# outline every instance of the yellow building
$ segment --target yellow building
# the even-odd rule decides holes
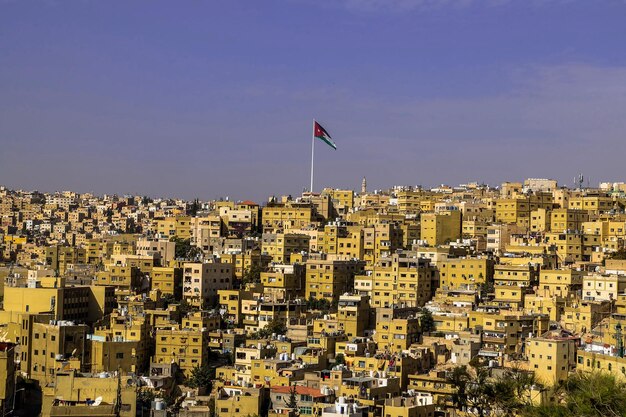
[[[395,305],[405,307],[417,307],[422,306],[431,299],[433,292],[433,284],[435,277],[435,269],[431,267],[428,260],[422,258],[410,257],[405,253],[396,253],[389,257],[380,259],[373,269],[372,278],[371,303],[373,307],[390,307]]]
[[[303,228],[313,223],[313,211],[311,206],[301,206],[289,204],[287,205],[281,205],[274,204],[266,206],[262,210],[262,226],[263,232],[268,232],[296,228]]]
[[[314,298],[319,299],[325,298],[328,302],[337,302],[340,295],[351,290],[354,284],[354,276],[360,273],[363,269],[364,263],[357,260],[344,260],[334,259],[323,255],[313,258],[309,258],[306,263],[306,291],[305,295],[306,299]]]
[[[527,230],[531,227],[532,212],[536,212],[537,217],[541,215],[537,209],[551,210],[553,206],[553,199],[551,193],[544,193],[540,192],[538,193],[523,195],[517,195],[513,198],[499,199],[496,202],[496,222],[501,223],[510,223],[515,224]]]
[[[53,313],[55,320],[72,320],[93,322],[110,313],[115,300],[112,287],[102,287],[101,291],[96,288],[87,286],[65,286],[60,279],[58,288],[32,287],[18,287],[4,286],[4,311],[31,313]]]
[[[262,270],[272,261],[272,257],[263,253],[258,249],[249,249],[244,251],[229,253],[223,253],[220,255],[222,263],[228,263],[233,265],[233,271],[235,278],[240,280],[244,278],[247,272],[251,270],[254,267],[258,268]]]
[[[244,317],[242,307],[242,300],[252,300],[253,296],[252,292],[241,289],[235,289],[231,290],[218,290],[218,292],[220,307],[224,312],[223,314],[226,321],[238,327],[242,324]]]
[[[465,289],[476,290],[482,283],[493,281],[494,269],[494,260],[484,257],[476,258],[449,258],[436,266],[439,271],[439,279],[440,287],[446,289]]]
[[[74,370],[62,372],[58,372],[53,385],[44,391],[43,403],[41,417],[60,416],[84,416],[113,417],[117,416],[124,417],[135,417],[137,412],[137,385],[133,377],[124,375],[118,377],[111,375],[107,377],[97,376],[89,376]],[[95,399],[99,399],[100,405],[93,404]]]
[[[322,194],[326,194],[330,196],[334,207],[337,212],[340,216],[344,215],[354,208],[354,190],[349,190],[333,189],[325,188],[322,192]]]
[[[551,212],[550,223],[550,232],[561,233],[567,231],[575,231],[573,230],[582,231],[583,229],[583,223],[589,221],[589,214],[587,211],[579,209],[570,209],[563,208],[559,209],[556,209]]]
[[[261,389],[255,388],[246,388],[239,386],[226,385],[218,390],[215,400],[215,413],[221,417],[236,417],[250,415],[260,415],[261,407],[264,397]]]
[[[191,239],[191,232],[192,218],[188,216],[177,216],[175,217],[167,217],[156,221],[156,232],[158,236],[165,238],[177,237],[181,239]]]
[[[469,328],[475,331],[482,329],[482,348],[481,352],[491,352],[494,356],[497,354],[512,354],[522,352],[522,342],[531,335],[535,335],[542,334],[548,330],[549,319],[547,315],[531,314],[525,314],[521,312],[509,311],[503,311],[499,312],[481,309],[469,313]]]
[[[582,280],[582,295],[585,300],[617,300],[620,293],[623,294],[626,289],[626,275],[614,274],[607,275],[596,273],[591,273],[584,276]]]
[[[68,246],[54,245],[45,248],[45,261],[46,265],[57,271],[60,275],[64,274],[70,265],[84,264],[87,253],[85,249],[81,248]]]
[[[15,344],[8,342],[0,342],[0,411],[2,415],[6,415],[12,411],[15,398],[15,372],[16,368],[15,361]]]
[[[565,329],[577,334],[585,333],[592,330],[598,323],[611,314],[611,302],[605,300],[597,301],[583,300],[581,301],[574,301],[564,307],[564,312],[561,317],[561,323]]]
[[[365,330],[369,329],[370,315],[369,297],[357,295],[343,295],[339,297],[338,305],[338,309],[336,317],[340,329],[350,338],[364,335]]]
[[[156,330],[155,340],[156,344],[154,362],[159,363],[167,363],[176,362],[186,377],[189,377],[194,367],[206,365],[208,363],[209,341],[209,331],[206,329],[196,329],[180,327],[162,328]]]
[[[85,363],[89,353],[87,350],[87,338],[88,326],[67,321],[53,321],[49,323],[33,323],[33,333],[30,348],[30,370],[28,370],[30,378],[37,380],[43,386],[50,382],[54,381],[56,371],[61,368],[64,361],[71,357],[82,358]]]
[[[428,396],[411,396],[407,397],[401,396],[399,397],[389,398],[385,400],[383,416],[388,417],[433,417],[435,410],[435,406],[432,401],[432,397]]]
[[[182,282],[183,272],[182,268],[168,267],[153,267],[151,275],[151,288],[160,290],[162,295],[172,295],[175,299],[180,300],[182,297]]]
[[[121,291],[127,293],[141,289],[143,282],[143,278],[140,270],[138,267],[124,266],[119,266],[110,264],[106,266],[106,270],[97,272],[93,282],[94,285],[105,286],[112,286]]]
[[[548,315],[551,321],[560,321],[566,305],[566,299],[556,295],[548,295],[526,294],[524,298],[524,310],[528,313],[535,313]]]
[[[409,388],[417,392],[431,394],[435,404],[441,404],[452,405],[450,399],[455,390],[455,388],[447,378],[446,371],[437,369],[436,369],[424,374],[414,374],[409,376]]]
[[[394,318],[388,321],[377,321],[376,326],[376,331],[374,338],[377,344],[378,348],[395,352],[406,350],[414,343],[418,343],[420,338],[420,325],[418,317],[411,317],[407,318]]]
[[[567,379],[568,375],[576,366],[576,359],[577,345],[580,339],[567,334],[553,334],[554,332],[550,332],[539,337],[530,339],[526,342],[527,346],[527,350],[526,354],[528,358],[530,370],[534,371],[537,380],[547,386],[554,386]]]
[[[600,350],[595,351],[579,349],[577,352],[577,362],[576,369],[583,372],[605,372],[614,375],[617,379],[622,381],[626,380],[626,357],[623,357],[616,354],[607,354]]]
[[[273,262],[280,263],[288,263],[292,253],[309,252],[309,243],[310,237],[307,235],[288,233],[264,233],[262,237],[262,245],[261,249],[263,254],[266,254],[272,257]]]
[[[273,264],[267,272],[261,272],[261,283],[263,287],[264,294],[273,300],[281,300],[294,299],[305,296],[305,281],[306,271],[305,264],[295,264]]]
[[[90,362],[87,367],[92,373],[123,371],[121,372],[138,372],[142,369],[136,353],[140,350],[140,341],[122,340],[111,340],[102,336],[91,335],[90,343],[91,347],[90,356]]]
[[[317,250],[322,253],[343,255],[352,258],[358,258],[362,260],[364,252],[364,235],[362,226],[348,226],[337,224],[330,224],[325,226],[323,232],[318,234],[317,246]]]
[[[496,265],[494,268],[494,281],[495,301],[501,306],[522,307],[524,304],[524,297],[526,293],[531,291],[533,286],[537,284],[538,278],[538,269],[531,265],[523,265],[519,266],[513,265]]]
[[[367,266],[373,266],[380,258],[389,256],[402,247],[402,231],[398,224],[385,221],[381,223],[377,222],[363,229],[363,248],[364,248],[362,260],[366,262]]]
[[[539,292],[543,295],[548,296],[569,297],[574,295],[582,289],[584,272],[571,269],[559,269],[555,270],[545,269],[541,269],[539,277]]]
[[[544,208],[539,208],[532,211],[530,221],[530,233],[542,233],[550,230],[550,223],[552,212]]]
[[[461,220],[462,216],[461,212],[457,210],[434,213],[423,213],[420,218],[420,223],[421,227],[420,234],[420,239],[428,243],[428,245],[435,246],[442,245],[461,238]]]
[[[590,214],[598,214],[609,211],[613,208],[613,200],[611,197],[600,195],[587,195],[585,196],[573,197],[569,199],[568,206],[569,209],[585,210]]]

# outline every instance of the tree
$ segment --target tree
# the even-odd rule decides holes
[[[626,260],[626,249],[621,248],[612,254],[606,257],[609,259],[620,260]]]
[[[530,386],[520,384],[525,384],[529,381],[513,372],[507,372],[497,378],[490,376],[490,367],[478,366],[470,368],[466,366],[460,366],[453,369],[447,381],[456,388],[451,398],[456,409],[482,417],[494,415],[512,416],[524,406],[523,399],[518,394],[523,395]]]
[[[264,328],[258,331],[257,336],[260,338],[265,338],[269,337],[273,334],[286,334],[287,328],[283,320],[272,319]]]
[[[187,210],[188,214],[194,217],[195,217],[200,209],[201,209],[201,205],[198,199],[196,197]]]
[[[434,330],[435,326],[434,319],[432,314],[429,309],[423,308],[422,307],[420,321],[422,333],[428,333]]]
[[[190,377],[188,378],[187,385],[193,388],[205,388],[209,392],[211,391],[213,378],[213,373],[208,366],[197,366],[192,369]]]
[[[253,283],[261,283],[261,274],[265,270],[257,263],[252,263],[250,267],[246,269],[243,275],[242,280],[242,284]]]
[[[165,293],[167,294],[162,294],[161,299],[164,305],[164,308],[166,308],[171,304],[173,304],[177,302],[177,301],[173,294],[169,293]]]
[[[447,380],[455,389],[451,397],[453,405],[458,411],[464,411],[467,405],[467,385],[471,379],[466,366],[458,366],[453,369],[451,374],[447,378]]]
[[[318,299],[312,296],[311,295],[307,302],[307,310],[319,310],[322,314],[326,314],[333,309],[333,305],[325,298]]]
[[[188,239],[183,239],[176,236],[170,237],[170,241],[175,243],[175,257],[178,259],[185,259],[191,247],[190,240]]]
[[[169,240],[175,243],[175,258],[195,261],[199,261],[204,254],[201,248],[191,245],[190,239],[184,239],[174,236]]]
[[[297,389],[295,383],[291,386],[291,387],[289,391],[289,396],[285,401],[285,403],[286,407],[292,410],[296,416],[300,416],[298,404]]]
[[[592,417],[617,417],[626,415],[626,383],[618,380],[612,374],[595,372],[593,373],[578,373],[573,375],[556,388],[556,392],[561,400],[557,403],[535,407],[527,407],[522,414],[525,417],[554,417],[569,416]]]
[[[156,397],[153,391],[149,389],[140,389],[137,395],[137,401],[140,406],[145,409],[150,409],[152,401],[154,401],[155,397]]]
[[[214,396],[211,396],[208,401],[209,415],[209,417],[218,417],[218,414],[216,408],[216,404]]]
[[[185,300],[182,300],[179,305],[179,310],[182,316],[186,316],[189,313],[197,309]]]
[[[481,283],[479,289],[480,287],[480,298],[482,299],[486,298],[489,294],[493,294],[495,290],[494,284],[493,281],[486,281],[482,283]]]
[[[339,352],[336,356],[335,354],[335,364],[339,365],[343,365],[347,362],[345,362],[345,358],[344,354],[340,353]]]

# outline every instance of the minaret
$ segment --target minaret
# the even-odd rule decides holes
[[[365,177],[363,177],[361,188],[361,194],[366,194],[367,190],[367,182]]]

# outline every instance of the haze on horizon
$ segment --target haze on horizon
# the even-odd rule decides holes
[[[532,0],[311,0],[200,2],[139,1],[135,2],[55,1],[28,2],[0,0],[0,183],[13,188],[209,199],[223,197],[264,201],[268,195],[299,194],[309,181],[311,119],[319,119],[334,137],[338,150],[316,144],[316,189],[327,186],[357,189],[364,174],[371,190],[399,184],[428,186],[476,181],[492,184],[531,177],[549,177],[569,186],[580,171],[592,182],[625,180],[622,162],[626,149],[626,24],[626,1]]]

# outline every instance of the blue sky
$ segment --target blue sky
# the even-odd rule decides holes
[[[309,183],[311,119],[318,118],[332,135],[339,149],[316,146],[316,185],[357,188],[364,174],[371,188],[386,188],[395,184],[428,186],[476,181],[493,184],[530,177],[550,177],[570,186],[576,173],[583,172],[592,182],[626,180],[622,164],[626,146],[626,2],[622,0],[416,0],[146,1],[124,2],[53,0],[39,2],[0,0],[0,183],[13,188],[149,195],[207,199],[223,196],[264,200],[268,195],[297,194]]]

